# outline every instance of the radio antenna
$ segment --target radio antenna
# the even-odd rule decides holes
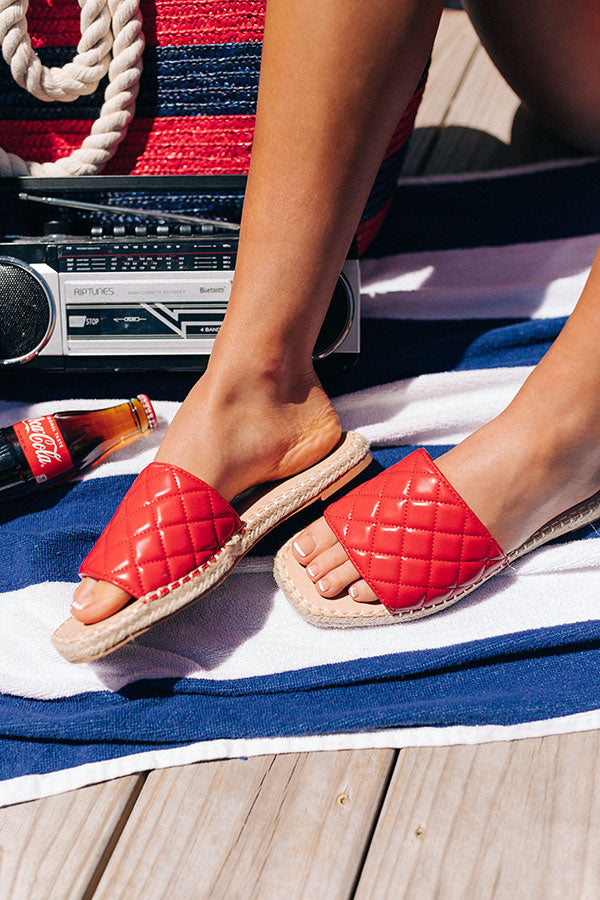
[[[182,214],[124,206],[100,204],[45,196],[39,196],[26,193],[18,193],[19,200],[31,201],[49,205],[116,214],[122,214],[145,218],[151,218],[193,225],[210,225],[224,230],[239,231],[241,225],[231,222]]]

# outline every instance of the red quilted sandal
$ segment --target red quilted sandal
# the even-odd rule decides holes
[[[491,534],[451,485],[424,449],[419,449],[366,483],[359,486],[327,508],[324,516],[356,569],[381,601],[377,604],[355,602],[347,592],[329,600],[321,596],[302,565],[292,555],[293,536],[278,552],[275,562],[275,578],[288,599],[301,615],[314,624],[339,627],[389,624],[416,619],[439,611],[456,602],[518,558],[555,537],[576,529],[600,517],[600,492],[551,520],[515,550],[505,553]]]
[[[135,481],[97,542],[82,564],[80,574],[109,582],[125,590],[134,599],[123,609],[101,622],[85,625],[72,617],[53,634],[53,643],[63,656],[73,662],[91,661],[107,654],[208,593],[227,577],[239,561],[265,534],[287,518],[318,499],[328,497],[362,471],[371,461],[367,440],[349,431],[325,459],[299,474],[279,482],[259,487],[234,508],[215,490],[200,479],[177,466],[154,462],[145,468]]]

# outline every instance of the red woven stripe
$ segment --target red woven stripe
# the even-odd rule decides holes
[[[407,141],[412,133],[416,116],[423,94],[425,86],[424,84],[413,96],[394,133],[385,154],[384,159],[388,159],[401,149]],[[368,219],[361,221],[356,236],[359,255],[363,254],[379,232],[391,204],[391,199],[376,213]]]
[[[400,121],[392,137],[385,154],[384,159],[388,158],[398,151],[406,142],[412,133],[417,112],[423,96],[425,84],[420,89],[415,92]]]
[[[264,12],[265,0],[211,0],[141,0],[144,35],[149,45],[167,46],[261,41],[264,27]],[[33,46],[76,46],[80,38],[80,11],[76,0],[31,0],[27,17]]]
[[[159,117],[152,119],[134,119],[129,128],[126,140],[105,170],[105,174],[247,174],[254,127],[254,116]],[[36,162],[53,161],[79,147],[91,128],[91,123],[85,120],[68,119],[52,121],[36,120],[0,121],[4,149]],[[422,89],[411,101],[394,134],[386,153],[386,158],[396,152],[406,141],[412,131],[415,116],[422,94]],[[382,221],[383,217],[379,214],[363,224],[369,225],[376,220]]]
[[[223,116],[219,117],[182,117],[133,120],[129,128],[127,137],[105,170],[106,174],[247,174],[254,127],[254,116]],[[92,123],[78,120],[42,121],[0,121],[3,148],[26,159],[40,162],[56,160],[80,146]]]
[[[362,221],[359,226],[356,236],[359,255],[363,254],[372,241],[376,236],[382,225],[392,201],[388,201],[383,208],[370,218]]]

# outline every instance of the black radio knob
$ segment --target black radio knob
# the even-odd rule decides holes
[[[64,220],[54,219],[45,222],[43,226],[43,234],[47,237],[63,237],[67,234],[67,230]]]

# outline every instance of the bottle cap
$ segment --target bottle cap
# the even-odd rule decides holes
[[[151,402],[147,395],[143,394],[138,394],[137,399],[141,402],[147,417],[150,429],[153,430],[157,428],[157,418]]]

